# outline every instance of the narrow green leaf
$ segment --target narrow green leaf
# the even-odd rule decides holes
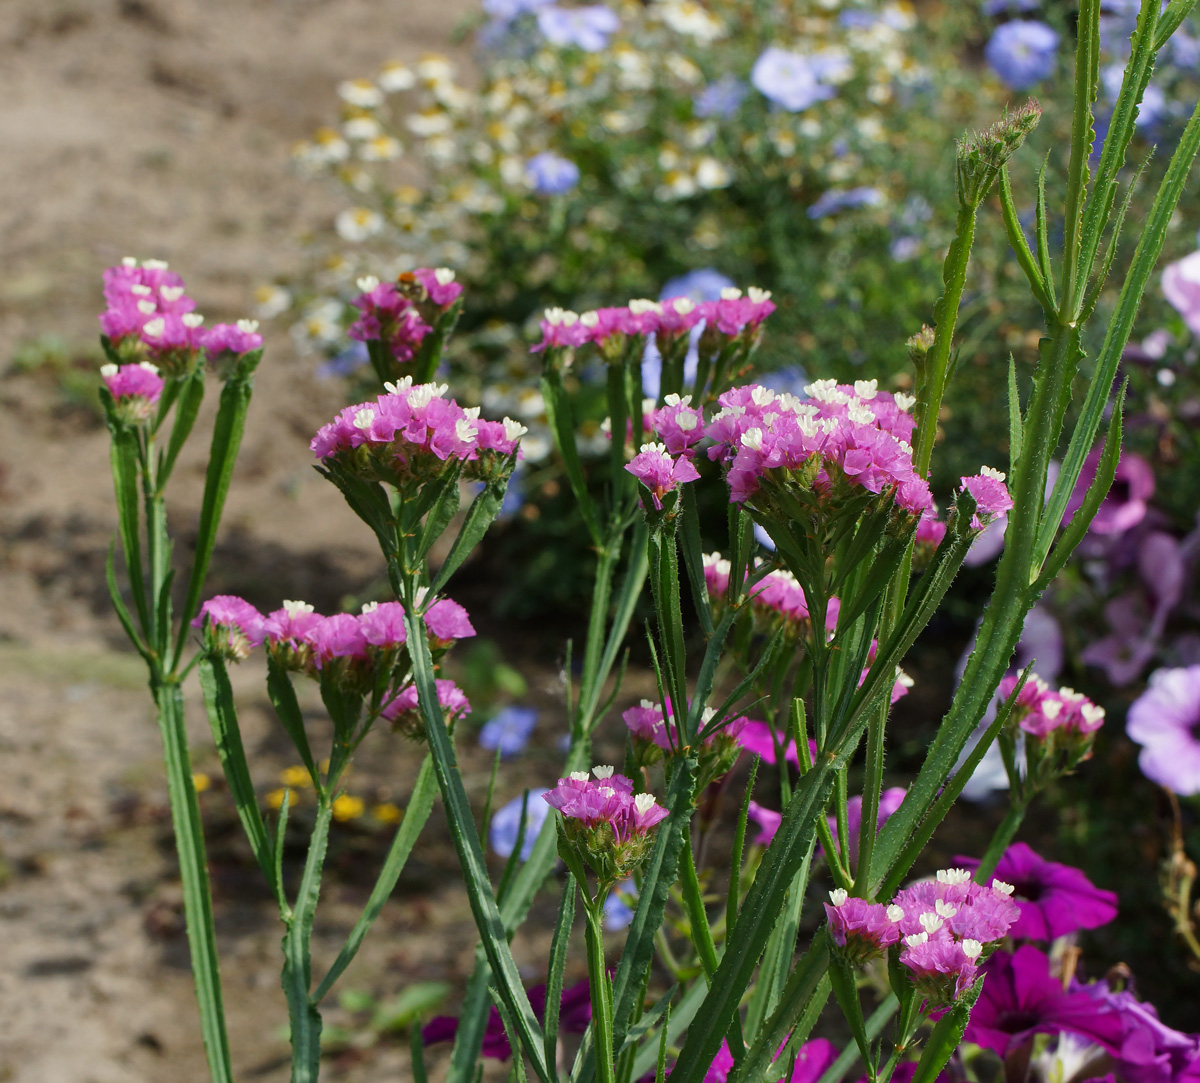
[[[430,550],[446,531],[450,523],[460,506],[459,478],[461,473],[461,459],[438,481],[439,494],[437,499],[425,517],[411,558],[414,564],[424,560]],[[459,564],[468,554],[464,553],[458,559]]]
[[[714,631],[711,608],[704,572],[698,508],[693,485],[685,485],[682,492],[680,521],[681,525],[680,542],[695,608],[705,635],[710,637]]]
[[[289,674],[272,657],[268,656],[268,667],[267,690],[276,714],[292,742],[318,791],[321,787],[320,775],[309,744],[301,710]]]
[[[1035,234],[1039,266],[1046,286],[1046,290],[1053,307],[1057,307],[1057,296],[1049,247],[1049,231],[1045,181],[1049,157],[1047,153],[1038,172],[1037,198],[1035,210]]]
[[[1197,0],[1172,0],[1161,13],[1154,41],[1154,49],[1157,53],[1183,22],[1195,7]]]
[[[141,637],[134,626],[132,618],[121,596],[115,573],[115,539],[110,545],[106,562],[106,581],[111,601],[127,637],[146,663],[153,669],[154,662]]]
[[[981,975],[972,987],[961,995],[936,1023],[927,1041],[912,1079],[912,1083],[933,1083],[956,1049],[961,1046],[964,1032],[969,1021],[970,1013],[980,994],[985,979]]]
[[[547,1065],[554,1066],[557,1062],[558,1033],[565,968],[572,924],[574,919],[576,890],[573,880],[569,877],[565,879],[549,955],[544,1018],[543,1022],[545,1058]]]
[[[512,1052],[513,1063],[508,1078],[513,1083],[525,1083],[526,1075],[521,1043],[521,1031],[515,1018],[502,994],[494,986],[489,988],[490,996],[500,1015]]]
[[[553,1074],[545,1059],[544,1038],[531,1007],[510,949],[505,928],[487,872],[486,863],[467,796],[464,790],[455,755],[438,700],[425,627],[418,614],[409,605],[404,616],[420,707],[452,837],[466,884],[472,911],[501,1001],[512,1020],[519,1042],[542,1083],[553,1083]],[[514,1046],[514,1057],[520,1055]]]
[[[378,877],[364,909],[331,967],[313,994],[313,1002],[320,1003],[355,956],[364,938],[393,892],[407,860],[430,814],[437,791],[431,756],[427,755],[422,763],[409,800]]]
[[[1049,314],[1054,309],[1053,300],[1048,291],[1046,280],[1032,252],[1015,207],[1014,198],[1006,164],[1001,170],[999,189],[1003,219],[1010,246],[1017,258],[1019,266],[1025,274],[1031,289],[1038,301]]]
[[[428,1076],[424,1058],[424,1045],[421,1026],[419,1020],[411,1025],[409,1037],[410,1042],[411,1068],[413,1083],[428,1083]]]
[[[866,1029],[854,971],[850,964],[831,952],[828,970],[828,975],[833,992],[843,1016],[849,1025],[864,1061],[869,1066],[868,1077],[874,1078],[874,1059]]]
[[[859,1058],[859,1051],[856,1043],[851,1042],[843,1051],[830,1067],[821,1077],[818,1083],[840,1083]],[[871,1041],[875,1040],[892,1017],[896,1014],[898,1003],[894,995],[889,994],[866,1021],[867,1034]]]
[[[685,991],[678,1004],[671,1010],[660,1035],[660,1047],[673,1044],[690,1024],[706,992],[706,988],[704,982],[695,982]],[[657,1060],[656,1047],[647,1043],[640,1048],[634,1062],[630,1076],[634,1081],[639,1079],[654,1068]]]
[[[143,568],[138,486],[139,469],[137,440],[135,434],[115,421],[110,412],[109,425],[111,437],[110,463],[114,484],[118,515],[118,530],[135,610],[137,614],[143,636],[149,638],[151,626]],[[109,393],[102,390],[102,398]],[[112,399],[108,395],[107,408]]]
[[[617,1053],[622,1053],[629,1049],[638,1047],[645,1037],[669,1011],[671,1001],[678,989],[678,984],[673,984],[627,1033],[623,1047]]]
[[[462,313],[464,298],[460,295],[433,323],[431,331],[421,343],[414,361],[414,384],[424,384],[433,380],[440,364],[448,341]]]
[[[182,386],[167,448],[157,474],[157,482],[161,493],[171,475],[178,456],[194,427],[205,392],[205,375],[203,367],[199,366],[180,382]]]
[[[261,357],[261,350],[246,357],[238,373],[227,381],[222,390],[213,432],[197,534],[196,547],[180,618],[181,624],[174,654],[174,664],[178,665],[186,638],[186,629],[196,614],[216,539],[216,535],[244,430],[246,413],[253,393],[253,373]]]
[[[748,777],[746,781],[735,832],[735,836],[730,865],[731,871],[731,881],[726,908],[726,928],[732,930],[736,922],[741,880],[743,875],[744,846],[748,820],[748,811],[762,757],[755,755],[752,760]]]
[[[1019,461],[1024,443],[1024,426],[1014,357],[1010,352],[1008,377],[1009,444],[1009,473],[1014,474]]]
[[[551,367],[547,367],[540,382],[549,427],[554,435],[556,446],[563,460],[567,475],[582,518],[594,545],[600,546],[603,540],[596,508],[588,490],[582,463],[575,440],[575,427],[571,413],[569,397],[562,383],[561,375]]]
[[[269,885],[274,888],[274,856],[272,842],[261,813],[246,758],[232,692],[224,660],[218,655],[201,657],[199,664],[200,680],[215,744],[236,810],[254,855]]]
[[[1091,285],[1081,308],[1080,321],[1087,321],[1091,317],[1112,268],[1118,248],[1119,240],[1126,216],[1134,195],[1152,155],[1147,155],[1128,184],[1126,192],[1115,221],[1112,226],[1108,244],[1099,270],[1094,273]]]
[[[448,554],[434,578],[429,593],[436,595],[477,546],[498,515],[503,502],[508,483],[507,475],[504,480],[486,483],[470,504],[463,522]]]

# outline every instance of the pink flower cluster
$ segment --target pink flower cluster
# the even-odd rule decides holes
[[[977,530],[982,529],[988,523],[1012,508],[1013,502],[1005,484],[1005,473],[984,465],[979,475],[960,478],[962,488],[971,494],[977,504],[977,510],[972,519],[971,528]]]
[[[554,789],[543,793],[543,799],[562,814],[564,819],[572,821],[584,829],[602,827],[610,829],[613,841],[620,844],[644,835],[668,815],[667,810],[658,804],[651,794],[633,794],[633,780],[614,772],[612,766],[597,766],[589,773],[575,772],[560,780]]]
[[[235,324],[218,324],[205,329],[203,317],[194,312],[196,302],[186,294],[182,277],[167,269],[167,263],[155,260],[138,261],[128,258],[104,272],[104,293],[108,308],[100,317],[103,332],[123,356],[145,355],[172,373],[183,372],[199,352],[204,351],[213,363],[260,349],[263,341],[255,321],[243,320]]]
[[[889,945],[903,943],[899,961],[907,968],[919,992],[935,1007],[949,1004],[975,982],[981,959],[1004,938],[1021,913],[1012,898],[1014,888],[995,879],[989,888],[975,883],[966,869],[939,870],[936,877],[901,890],[890,904],[870,904],[839,889],[830,893],[831,903],[824,904],[833,940],[852,961],[860,963],[880,955]]]
[[[750,287],[744,294],[737,288],[724,289],[719,300],[697,303],[685,297],[673,298],[659,302],[643,299],[632,300],[625,306],[604,308],[580,314],[559,308],[548,309],[541,323],[542,339],[533,349],[535,353],[551,347],[578,347],[590,342],[605,350],[631,337],[656,335],[661,339],[685,336],[701,322],[722,335],[734,338],[746,333],[752,334],[775,309],[769,292]]]
[[[390,722],[395,730],[415,740],[419,740],[425,735],[423,719],[420,714],[418,692],[415,684],[407,684],[386,702],[380,713],[382,717]],[[470,713],[471,705],[465,694],[451,679],[435,679],[436,692],[445,723],[448,727],[457,719]]]
[[[102,365],[100,371],[103,382],[116,402],[119,411],[126,421],[134,423],[148,420],[152,412],[152,408],[160,399],[164,384],[157,366],[147,361],[122,365],[108,364]]]
[[[750,591],[752,612],[769,626],[780,620],[786,622],[785,631],[795,635],[807,634],[810,614],[803,588],[791,573],[783,569],[776,569],[764,576]],[[715,605],[723,602],[727,594],[731,567],[730,562],[717,552],[703,555],[704,575],[710,598]],[[839,598],[831,597],[826,606],[825,626],[827,635],[831,637],[836,629],[841,605]]]
[[[386,386],[387,392],[372,402],[345,407],[334,421],[320,428],[309,446],[319,460],[340,456],[353,465],[360,465],[351,454],[359,449],[373,460],[380,479],[400,484],[407,480],[437,475],[449,459],[477,465],[464,471],[464,477],[486,477],[498,457],[519,453],[518,442],[527,429],[509,418],[497,423],[479,418],[479,408],[464,409],[453,400],[445,398],[446,385],[426,384],[413,386],[410,376]]]
[[[673,711],[669,708],[664,712],[662,705],[643,698],[638,705],[625,710],[621,716],[632,736],[665,751],[674,751],[682,745]],[[714,719],[712,710],[706,710],[701,720],[700,735],[705,744],[721,739],[737,740],[749,720],[744,716],[737,717],[718,730],[711,730],[710,725]]]
[[[1076,737],[1090,737],[1104,724],[1105,710],[1071,688],[1063,687],[1053,691],[1045,681],[1031,674],[1020,693],[1014,706],[1012,717],[1023,731],[1032,736],[1044,740],[1056,731]],[[1002,700],[1007,700],[1016,686],[1019,677],[1014,675],[1005,678],[999,686],[998,695]]]
[[[697,480],[700,476],[690,458],[686,456],[673,457],[664,443],[649,442],[642,444],[638,454],[624,468],[642,483],[649,492],[654,508],[661,511],[663,498],[685,483]]]
[[[366,668],[391,659],[392,653],[405,643],[404,607],[398,602],[366,603],[360,615],[338,614],[326,617],[316,613],[311,605],[300,601],[285,601],[282,608],[264,617],[253,605],[236,596],[217,596],[205,602],[191,626],[202,629],[207,621],[214,629],[218,644],[234,660],[243,660],[252,648],[266,643],[273,656],[288,668],[304,671],[314,676],[335,660],[343,660],[352,668]],[[423,615],[433,650],[444,650],[456,640],[476,635],[465,608],[450,599],[441,599],[431,605]]]
[[[778,469],[793,471],[815,466],[813,486],[820,493],[830,493],[839,482],[877,493],[894,486],[897,506],[918,516],[931,509],[932,499],[927,482],[913,471],[910,439],[915,424],[907,412],[914,399],[878,391],[876,381],[859,381],[851,386],[824,379],[807,386],[808,401],[756,385],[733,388],[718,397],[722,410],[711,419],[705,433],[714,442],[708,457],[726,461],[732,501],[742,502],[755,495],[766,472]]]
[[[655,509],[661,511],[663,498],[682,484],[699,479],[699,474],[692,461],[696,445],[704,436],[703,413],[690,405],[690,396],[667,395],[663,406],[647,416],[647,426],[658,439],[641,445],[639,452],[625,468],[649,490]]]
[[[364,291],[351,303],[360,310],[361,314],[348,330],[349,337],[361,342],[380,341],[386,344],[394,359],[403,364],[412,360],[418,347],[432,329],[421,317],[416,307],[394,284],[381,282],[369,276],[358,280],[359,288]]]

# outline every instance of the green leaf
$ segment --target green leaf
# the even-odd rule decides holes
[[[144,638],[151,638],[151,625],[141,555],[141,540],[138,483],[139,471],[138,446],[136,436],[132,431],[116,422],[110,413],[109,425],[111,437],[110,454],[110,465],[114,483],[118,515],[118,530],[135,609]],[[102,397],[108,393],[103,389]]]
[[[268,655],[268,667],[267,690],[276,714],[308,772],[318,793],[321,788],[320,775],[309,744],[301,710],[288,672]]]
[[[1035,232],[1039,265],[1046,286],[1046,290],[1053,308],[1057,308],[1057,296],[1049,247],[1049,232],[1045,183],[1046,174],[1049,158],[1047,153],[1038,172],[1038,188],[1035,212]]]
[[[438,495],[426,516],[418,537],[415,549],[410,556],[406,553],[406,561],[411,560],[411,567],[415,568],[417,562],[423,561],[433,546],[446,530],[460,506],[459,480],[463,461],[457,460],[437,482]],[[465,558],[465,553],[458,557],[458,564]]]
[[[144,642],[134,626],[132,618],[121,596],[115,573],[115,539],[110,545],[106,562],[106,581],[111,601],[126,635],[153,672],[154,661]]]
[[[671,1010],[660,1035],[659,1049],[675,1043],[684,1030],[689,1026],[706,992],[706,985],[702,982],[695,982],[684,993],[678,1005]],[[654,1069],[657,1058],[657,1050],[653,1044],[645,1044],[639,1049],[630,1075],[631,1079],[638,1080],[648,1072]]]
[[[833,779],[832,764],[823,758],[799,782],[742,907],[738,922],[727,939],[725,951],[706,997],[689,1031],[675,1068],[681,1079],[701,1078],[718,1051],[722,1039],[728,1031],[766,942],[782,911],[782,901],[811,846],[817,817],[822,816]]]
[[[519,1042],[542,1083],[553,1083],[552,1069],[546,1064],[543,1035],[530,1005],[509,946],[507,933],[489,880],[484,855],[438,699],[425,627],[418,614],[407,606],[405,616],[408,643],[422,716],[452,837],[467,888],[470,905],[498,992],[498,999],[509,1016]],[[514,1057],[520,1056],[514,1045]]]
[[[395,997],[378,1006],[370,1023],[371,1030],[379,1032],[396,1032],[410,1027],[419,1032],[420,1026],[413,1026],[443,1002],[451,989],[448,983],[437,981],[423,981],[407,986]]]
[[[194,558],[189,576],[184,605],[180,614],[181,624],[174,654],[174,665],[178,665],[186,639],[188,625],[196,614],[216,539],[216,535],[244,430],[246,414],[253,392],[253,373],[262,354],[259,350],[256,355],[248,355],[238,373],[226,382],[222,390],[213,432],[200,514]]]
[[[1172,0],[1161,13],[1154,42],[1155,53],[1161,49],[1195,7],[1197,0]]]
[[[1048,290],[1046,280],[1031,250],[1016,209],[1007,164],[1001,169],[999,189],[1002,212],[1007,238],[1034,295],[1047,313],[1052,313],[1054,308],[1053,299]]]
[[[1109,275],[1116,256],[1120,236],[1128,210],[1151,156],[1147,155],[1128,185],[1124,199],[1112,228],[1108,244],[1099,270],[1095,273],[1087,295],[1084,300],[1080,316],[1080,321],[1087,321],[1091,317]]]
[[[200,680],[215,744],[236,810],[254,855],[269,885],[275,887],[274,871],[275,861],[272,842],[261,813],[246,758],[232,692],[224,660],[218,654],[201,657],[199,664]]]
[[[1009,440],[1009,474],[1014,473],[1021,454],[1024,442],[1023,420],[1014,357],[1010,352],[1008,378]]]
[[[729,889],[726,908],[726,927],[731,930],[736,923],[737,911],[741,880],[744,872],[743,865],[744,846],[748,820],[748,811],[762,757],[755,755],[752,759],[748,777],[746,781],[736,826],[730,866],[733,879]]]
[[[859,1059],[859,1051],[856,1043],[850,1043],[821,1077],[818,1083],[839,1083]],[[866,1021],[867,1036],[873,1041],[877,1038],[889,1020],[896,1014],[898,1003],[894,995],[889,994]]]
[[[366,935],[392,894],[407,860],[430,814],[437,789],[431,757],[427,755],[423,761],[402,819],[366,905],[334,962],[313,995],[313,1000],[319,1004],[353,959]]]
[[[172,472],[179,454],[191,433],[198,415],[205,391],[205,376],[203,367],[196,367],[182,382],[178,403],[167,449],[157,473],[157,482],[160,494]]]
[[[671,986],[652,1006],[642,1017],[637,1024],[631,1027],[626,1035],[623,1047],[618,1051],[618,1055],[632,1048],[637,1048],[645,1037],[668,1011],[672,1000],[679,987],[677,983]]]
[[[440,364],[449,338],[453,332],[463,309],[464,299],[461,294],[433,323],[432,330],[421,343],[414,361],[414,384],[424,384],[433,380]]]
[[[503,480],[488,482],[474,498],[469,506],[464,520],[448,554],[434,578],[429,591],[435,596],[480,542],[500,511],[508,484],[508,475]]]
[[[543,1024],[545,1057],[547,1065],[557,1064],[557,1051],[558,1033],[566,960],[575,909],[575,885],[569,876],[565,879],[550,949],[546,990],[545,1009]]]
[[[703,565],[703,553],[700,534],[699,515],[694,486],[684,485],[682,494],[680,524],[681,522],[680,542],[695,608],[705,636],[712,636],[714,628]]]
[[[970,1013],[981,992],[985,978],[981,975],[971,988],[962,994],[936,1023],[927,1041],[911,1083],[933,1083],[956,1049],[961,1046],[964,1032],[969,1021]]]
[[[874,1078],[874,1059],[866,1029],[854,971],[851,965],[843,958],[831,952],[828,971],[831,987],[842,1014],[849,1025],[853,1036],[865,1063],[869,1066],[868,1071],[869,1078]]]

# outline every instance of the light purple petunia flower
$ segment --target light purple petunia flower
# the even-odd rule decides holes
[[[1078,930],[1097,928],[1113,920],[1117,914],[1117,896],[1112,892],[1095,887],[1080,870],[1067,865],[1045,860],[1025,843],[1017,842],[1008,848],[995,869],[995,877],[1014,886],[1013,898],[1020,909],[1020,917],[1009,933],[1019,939],[1051,940]],[[960,857],[958,861],[966,867],[977,867],[978,861]]]
[[[726,74],[716,81],[707,85],[697,93],[694,99],[694,112],[698,118],[710,118],[714,117],[727,118],[733,117],[738,111],[748,92],[746,84],[732,75]]]
[[[1127,718],[1126,732],[1131,739],[1143,746],[1138,765],[1148,778],[1177,793],[1187,795],[1200,794],[1200,664],[1183,668],[1157,670],[1151,675],[1148,690],[1131,705]]]
[[[620,20],[614,12],[603,4],[577,8],[565,8],[554,5],[541,7],[537,12],[538,25],[544,37],[552,44],[560,47],[575,46],[587,52],[599,52],[608,45],[609,36],[620,28]]]
[[[1185,323],[1194,335],[1200,335],[1200,251],[1196,251],[1180,260],[1167,265],[1163,272],[1162,281],[1163,294],[1171,305],[1180,313]]]
[[[1094,534],[1119,534],[1139,524],[1146,516],[1147,502],[1155,490],[1155,479],[1152,466],[1142,457],[1130,452],[1123,452],[1117,466],[1112,486],[1088,529]],[[1098,447],[1087,458],[1066,508],[1067,516],[1071,515],[1082,506],[1088,489],[1096,475],[1103,449]]]
[[[1016,19],[998,26],[985,48],[984,55],[990,67],[1013,90],[1024,90],[1052,75],[1056,65],[1059,34],[1046,24],[1035,20]]]
[[[827,62],[769,45],[757,59],[751,73],[751,84],[771,101],[791,112],[800,112],[823,100],[833,97],[837,91],[825,82],[834,72]]]

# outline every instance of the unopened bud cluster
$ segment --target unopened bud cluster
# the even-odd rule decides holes
[[[1105,722],[1105,710],[1068,686],[1055,690],[1035,674],[1030,676],[1017,697],[1009,722],[1025,734],[1028,773],[1038,787],[1043,785],[1053,777],[1069,771],[1091,755],[1095,734]],[[1015,675],[1002,680],[997,693],[1002,701],[1010,698],[1018,679]]]
[[[666,706],[644,699],[638,705],[624,710],[622,718],[632,737],[635,762],[640,766],[649,766],[683,750],[686,744],[670,705]],[[701,717],[698,741],[690,748],[697,758],[696,779],[696,792],[700,793],[711,783],[723,777],[732,769],[742,749],[740,737],[749,719],[742,715],[722,724],[711,709],[706,709]]]

